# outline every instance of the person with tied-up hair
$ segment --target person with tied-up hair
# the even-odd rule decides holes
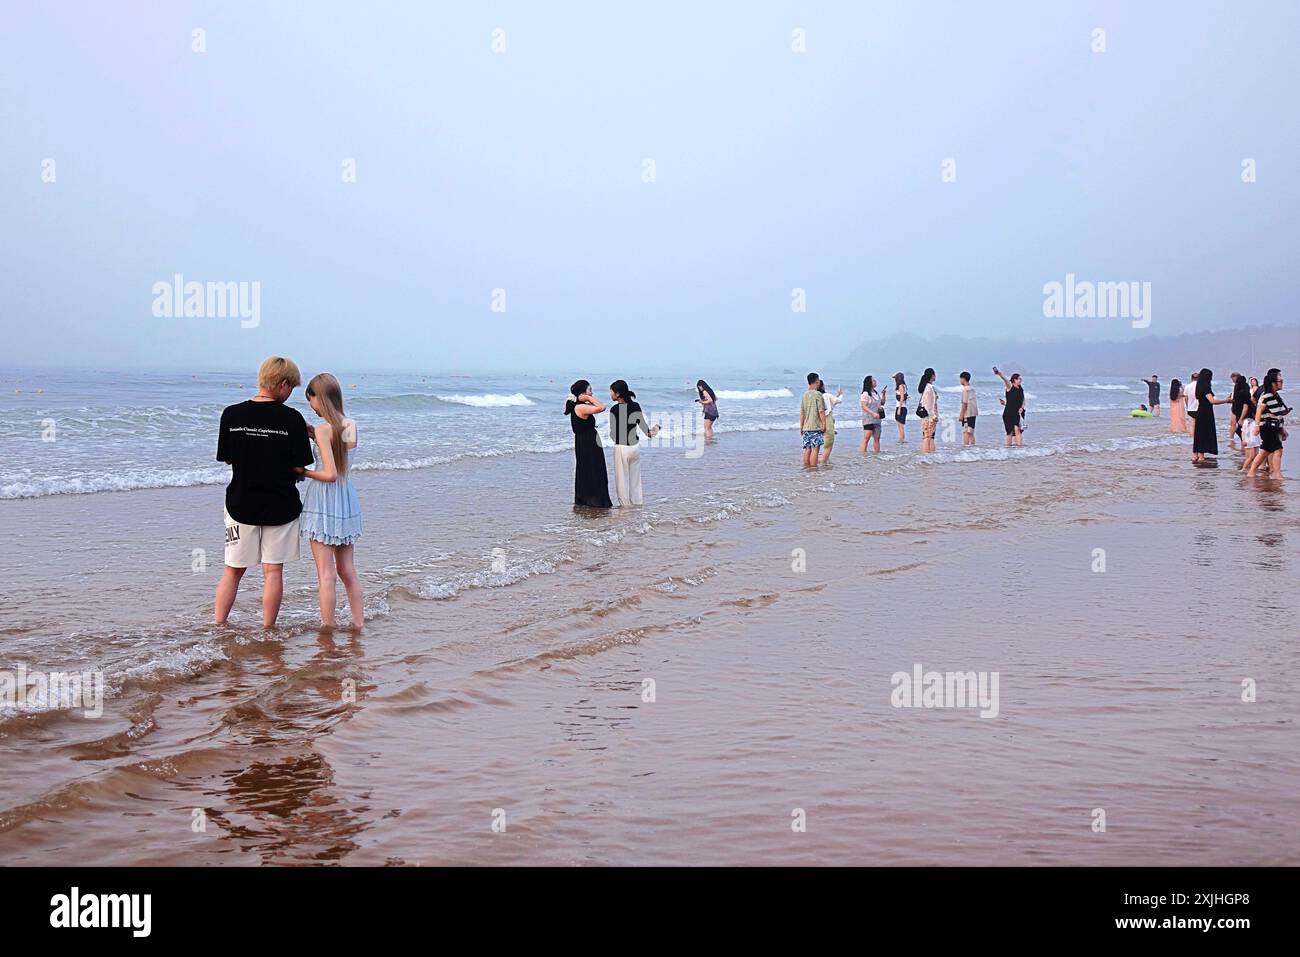
[[[1287,406],[1280,393],[1283,377],[1280,369],[1271,367],[1260,387],[1256,409],[1256,419],[1259,431],[1260,449],[1253,461],[1247,474],[1253,478],[1261,465],[1267,461],[1270,477],[1280,479],[1283,447],[1287,434],[1284,424],[1286,418],[1293,410]]]
[[[611,508],[612,504],[608,492],[608,477],[604,455],[596,430],[595,416],[605,410],[605,406],[592,395],[589,380],[581,379],[573,382],[563,410],[569,418],[574,436],[575,458],[575,480],[574,505],[598,508]]]
[[[639,432],[653,439],[659,432],[659,426],[648,426],[642,408],[635,400],[635,394],[625,380],[619,379],[610,384],[611,403],[609,418],[609,434],[614,443],[613,450],[616,494],[622,507],[643,505],[643,495],[640,461]]]

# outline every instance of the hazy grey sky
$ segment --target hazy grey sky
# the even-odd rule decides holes
[[[1021,337],[1161,335],[1296,318],[1300,71],[1296,59],[1297,3],[852,3],[831,3],[237,3],[52,3],[8,5],[0,38],[0,298],[5,364],[249,368],[271,351],[295,355],[309,367],[553,370],[626,360],[640,367],[819,361],[894,330]],[[1044,319],[1042,285],[1066,276],[1152,283],[1151,326],[1139,332],[1123,320]],[[189,280],[261,283],[259,325],[245,330],[235,318],[156,318],[152,286],[179,273]],[[806,289],[807,313],[791,311],[793,288]],[[1244,158],[1256,161],[1257,182],[1242,183]],[[806,53],[791,50],[795,28],[806,30]],[[205,30],[206,53],[192,52],[194,28]],[[491,311],[495,288],[505,289],[505,313]],[[1093,52],[1093,29],[1105,29],[1105,53]],[[941,179],[946,158],[955,160],[956,182]],[[341,176],[347,158],[356,160],[356,183]],[[656,182],[643,182],[644,159],[654,160]],[[494,29],[504,30],[505,52],[493,52]]]

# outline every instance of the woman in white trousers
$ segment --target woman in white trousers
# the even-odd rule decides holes
[[[652,438],[658,434],[659,426],[651,428],[646,422],[641,408],[625,380],[620,379],[610,384],[611,403],[609,417],[610,436],[613,441],[613,452],[616,492],[620,506],[643,505],[643,496],[640,462],[639,431]]]

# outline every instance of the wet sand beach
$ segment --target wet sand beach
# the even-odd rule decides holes
[[[1192,467],[1185,442],[1152,428],[1143,448],[923,463],[911,449],[864,462],[846,440],[828,469],[803,474],[789,432],[723,435],[698,458],[647,451],[647,507],[603,516],[563,506],[572,476],[565,454],[450,465],[447,470],[366,474],[367,538],[359,556],[371,619],[361,634],[318,630],[310,561],[289,568],[281,625],[270,634],[255,627],[260,576],[251,573],[228,628],[206,624],[218,568],[220,488],[209,486],[25,499],[2,503],[11,542],[3,561],[7,663],[115,662],[102,719],[61,712],[8,716],[0,726],[8,773],[0,803],[0,860],[10,864],[1285,864],[1299,864],[1294,630],[1260,623],[1296,621],[1295,567],[1300,530],[1289,482],[1245,481],[1228,464]],[[924,670],[999,673],[999,710],[892,707],[892,674]],[[207,547],[210,566],[192,571],[192,549]],[[1258,701],[1242,701],[1242,680],[1256,681]],[[1096,808],[1105,809],[1106,832],[1092,830]]]

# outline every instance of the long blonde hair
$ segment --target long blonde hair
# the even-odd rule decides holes
[[[305,391],[308,397],[317,397],[320,401],[324,418],[333,428],[331,447],[337,473],[341,475],[347,470],[347,448],[344,438],[343,396],[340,384],[334,376],[328,373],[319,373],[310,380]]]

